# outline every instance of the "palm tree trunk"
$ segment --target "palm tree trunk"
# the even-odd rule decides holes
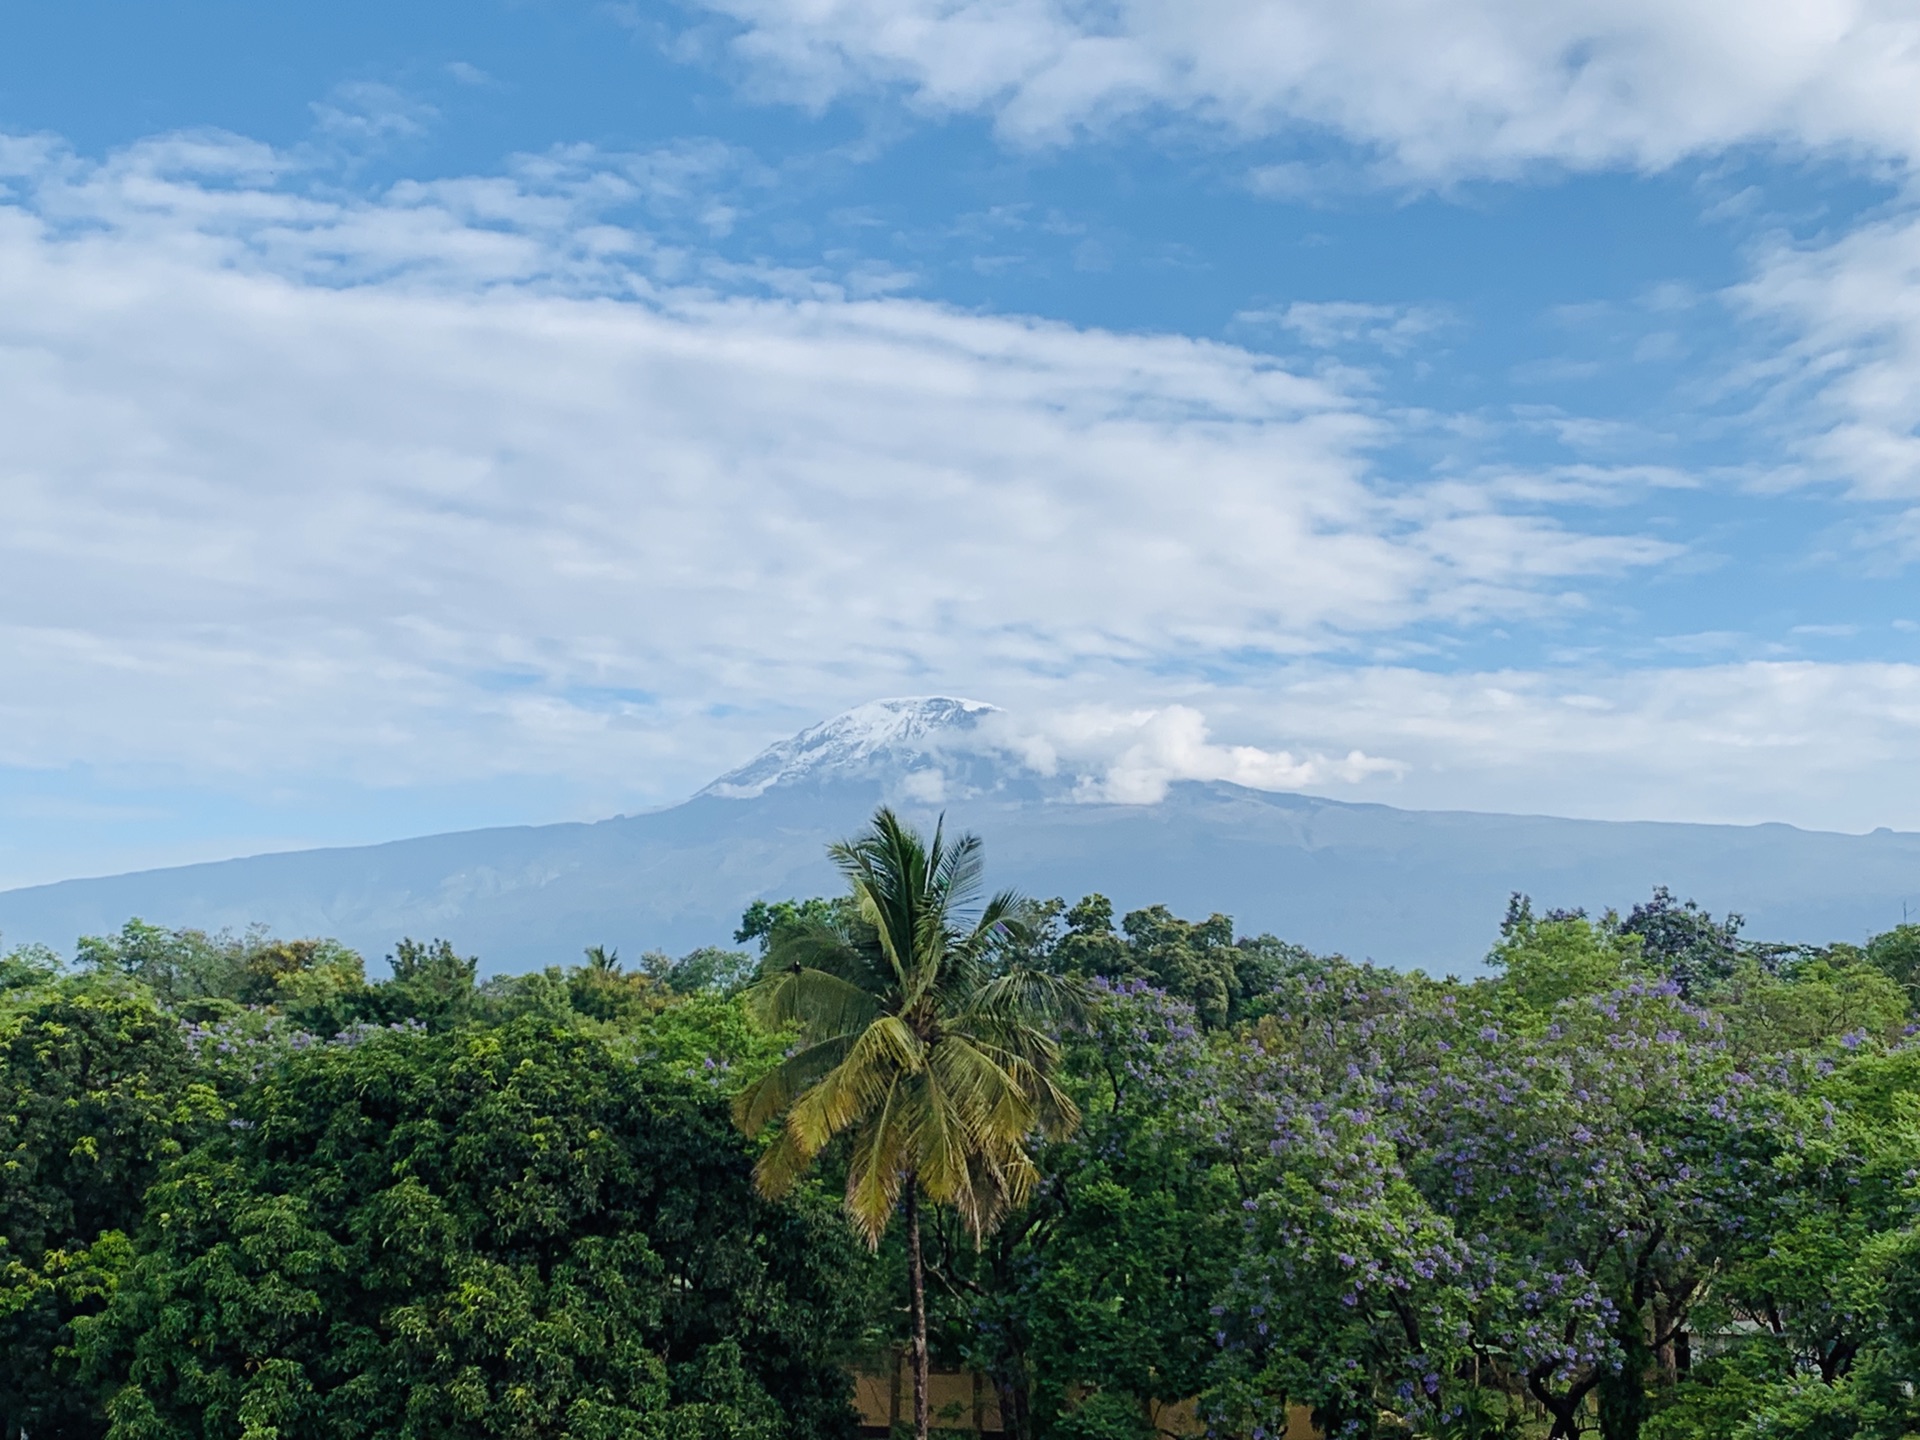
[[[910,1175],[905,1186],[904,1203],[908,1247],[911,1302],[911,1357],[913,1373],[913,1407],[915,1440],[928,1440],[930,1420],[929,1407],[929,1360],[921,1234],[916,1180]]]

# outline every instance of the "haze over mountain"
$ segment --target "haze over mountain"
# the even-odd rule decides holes
[[[333,935],[378,958],[401,936],[444,936],[497,972],[571,960],[588,944],[616,945],[626,955],[726,942],[749,901],[836,889],[823,849],[886,801],[929,823],[938,813],[987,839],[990,881],[1041,896],[1105,892],[1121,909],[1160,902],[1187,916],[1232,913],[1241,928],[1401,966],[1470,972],[1481,962],[1512,890],[1528,891],[1543,906],[1627,907],[1662,883],[1715,909],[1745,913],[1751,936],[1783,940],[1858,939],[1896,924],[1920,897],[1920,834],[1843,835],[1788,827],[1635,823],[1396,809],[1229,783],[1089,773],[1022,739],[994,706],[942,696],[872,701],[779,743],[675,807],[591,823],[473,830],[361,847],[297,851],[0,892],[0,936],[70,949],[77,935],[113,930],[129,917],[212,930],[261,923],[282,934]]]

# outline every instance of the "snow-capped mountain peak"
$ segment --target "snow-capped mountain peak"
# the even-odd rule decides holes
[[[774,787],[819,780],[867,778],[935,768],[936,757],[973,731],[986,716],[998,713],[997,707],[978,701],[940,696],[882,698],[855,707],[768,748],[755,759],[713,781],[698,794],[729,799],[751,799]]]

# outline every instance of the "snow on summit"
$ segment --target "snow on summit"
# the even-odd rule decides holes
[[[942,741],[972,732],[983,716],[999,713],[995,706],[979,701],[941,696],[883,698],[861,704],[770,747],[753,760],[713,781],[698,794],[731,799],[755,798],[773,787],[801,782],[871,775],[877,770],[908,766],[938,750]]]

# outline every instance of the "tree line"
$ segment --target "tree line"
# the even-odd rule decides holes
[[[1920,925],[1855,944],[1771,945],[1663,890],[1624,913],[1540,912],[1517,895],[1476,978],[1401,973],[1166,911],[983,895],[978,841],[917,835],[885,814],[836,852],[846,893],[750,906],[731,949],[624,962],[606,950],[529,975],[489,978],[446,942],[398,944],[380,981],[339,944],[129,925],[61,957],[31,946],[0,955],[0,1420],[8,1437],[629,1436],[779,1440],[853,1436],[849,1368],[894,1350],[985,1374],[1016,1440],[1150,1440],[1156,1407],[1195,1398],[1214,1433],[1266,1440],[1304,1403],[1326,1435],[1714,1440],[1910,1435],[1920,1428]]]

